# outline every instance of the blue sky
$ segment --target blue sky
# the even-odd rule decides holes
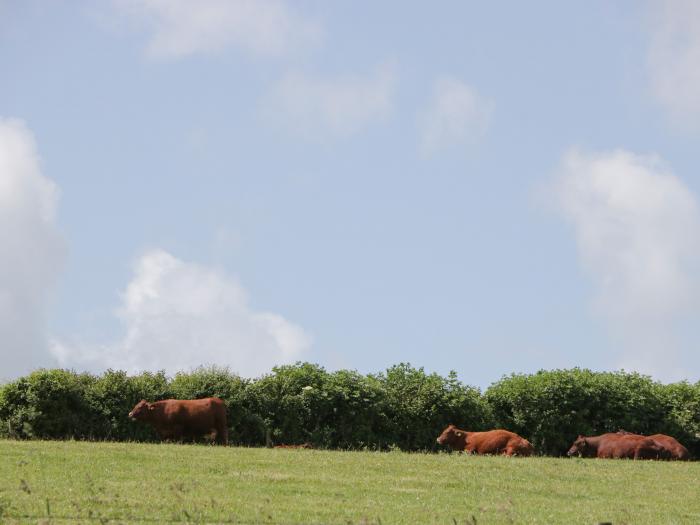
[[[454,368],[462,380],[483,387],[507,373],[559,367],[638,370],[664,381],[700,378],[700,217],[698,163],[700,139],[700,8],[694,1],[614,2],[335,2],[136,0],[108,2],[0,2],[0,293],[2,377],[10,378],[42,365],[98,371],[108,368],[180,370],[203,364],[222,364],[251,377],[282,363],[308,359],[328,367],[376,371],[403,360],[442,373]]]

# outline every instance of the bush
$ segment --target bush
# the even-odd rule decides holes
[[[365,375],[346,369],[330,373],[316,364],[298,363],[273,368],[273,372],[254,380],[244,379],[224,368],[201,368],[169,378],[162,372],[129,376],[125,372],[110,370],[99,376],[63,370],[39,370],[0,387],[0,437],[60,439],[70,438],[148,441],[159,440],[150,426],[129,420],[127,414],[141,398],[151,401],[169,398],[193,399],[214,396],[222,398],[227,404],[230,443],[243,445],[298,444],[309,442],[318,448],[436,450],[435,439],[448,423],[470,431],[501,427],[517,432],[531,441],[540,454],[563,455],[578,434],[592,435],[623,429],[644,434],[663,433],[675,436],[696,455],[700,455],[700,384],[680,383],[662,385],[643,375],[620,372],[594,372],[582,369],[543,371],[531,375],[514,374],[494,383],[482,396],[478,389],[462,384],[453,371],[445,377],[402,363],[376,375]]]
[[[149,426],[130,421],[127,414],[141,399],[154,400],[163,399],[172,397],[172,391],[169,386],[167,378],[163,372],[151,373],[147,372],[136,376],[129,377],[125,372],[108,370],[85,390],[84,396],[95,417],[93,425],[93,436],[98,439],[117,440],[152,441],[158,439],[155,433]]]
[[[664,396],[664,386],[636,373],[614,372],[593,372],[589,370],[573,369],[567,370],[541,371],[533,375],[515,374],[504,378],[487,389],[485,397],[492,409],[497,425],[519,433],[531,441],[539,453],[557,455],[563,455],[579,434],[594,435],[621,429],[641,434],[666,433],[676,434],[669,408],[673,398],[670,393]],[[687,429],[693,416],[681,414]]]
[[[24,438],[62,438],[77,437],[84,438],[93,437],[92,426],[94,415],[84,396],[84,391],[96,379],[88,374],[77,374],[63,370],[47,370],[41,369],[15,381],[4,385],[0,391],[0,418],[7,427],[7,434],[13,437]]]
[[[423,368],[415,369],[405,362],[388,369],[385,374],[380,374],[376,377],[384,389],[388,426],[384,438],[391,444],[404,450],[436,449],[436,438],[447,425],[454,424],[461,428],[474,431],[487,429],[491,421],[490,411],[477,389],[464,385],[458,381],[454,370],[445,378],[434,373],[426,374]]]
[[[700,457],[700,382],[693,384],[685,382],[659,386],[660,394],[666,415],[663,433],[673,435],[687,447],[694,457]]]

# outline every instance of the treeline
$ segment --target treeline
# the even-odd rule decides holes
[[[0,436],[18,438],[157,441],[150,427],[130,421],[126,415],[140,399],[221,397],[227,404],[231,443],[243,445],[289,444],[309,442],[317,448],[431,450],[439,448],[434,439],[450,422],[470,431],[504,427],[529,439],[540,454],[562,455],[578,434],[592,435],[620,429],[646,434],[663,433],[677,437],[696,457],[700,455],[700,384],[678,383],[664,385],[642,375],[620,372],[595,372],[579,369],[547,371],[507,376],[490,386],[484,393],[459,381],[453,371],[446,377],[401,363],[381,373],[365,375],[347,370],[329,372],[311,363],[275,367],[271,374],[255,379],[245,379],[223,368],[203,368],[169,378],[162,372],[129,376],[123,371],[107,371],[101,376],[64,370],[40,370],[0,387]]]

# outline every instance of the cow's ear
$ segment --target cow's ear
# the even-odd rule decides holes
[[[458,437],[462,437],[463,433],[461,431],[457,431],[459,432],[456,432],[456,436]]]
[[[155,408],[153,404],[149,403],[148,404],[148,409],[149,411],[153,411]]]

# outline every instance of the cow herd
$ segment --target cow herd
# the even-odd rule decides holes
[[[662,434],[644,436],[621,430],[615,433],[608,433],[597,436],[585,436],[579,435],[567,453],[568,456],[592,457],[612,459],[653,459],[686,460],[691,459],[688,450],[673,437]],[[468,432],[449,425],[437,439],[437,444],[449,446],[453,450],[479,454],[496,454],[510,456],[531,456],[534,452],[534,447],[525,439],[515,433],[500,429],[483,432]]]
[[[167,400],[152,402],[141,400],[127,415],[133,420],[150,424],[163,440],[179,441],[207,436],[216,444],[228,445],[228,432],[225,402],[215,397],[192,400]],[[669,459],[686,460],[690,458],[689,451],[673,437],[661,434],[644,436],[621,430],[615,433],[608,433],[598,436],[579,436],[567,452],[568,456],[641,459]],[[473,454],[488,454],[512,456],[529,456],[535,453],[533,445],[527,440],[515,433],[502,429],[479,432],[470,432],[450,425],[437,437],[437,443],[457,451]],[[299,445],[288,445],[284,448],[311,448],[309,444]]]

